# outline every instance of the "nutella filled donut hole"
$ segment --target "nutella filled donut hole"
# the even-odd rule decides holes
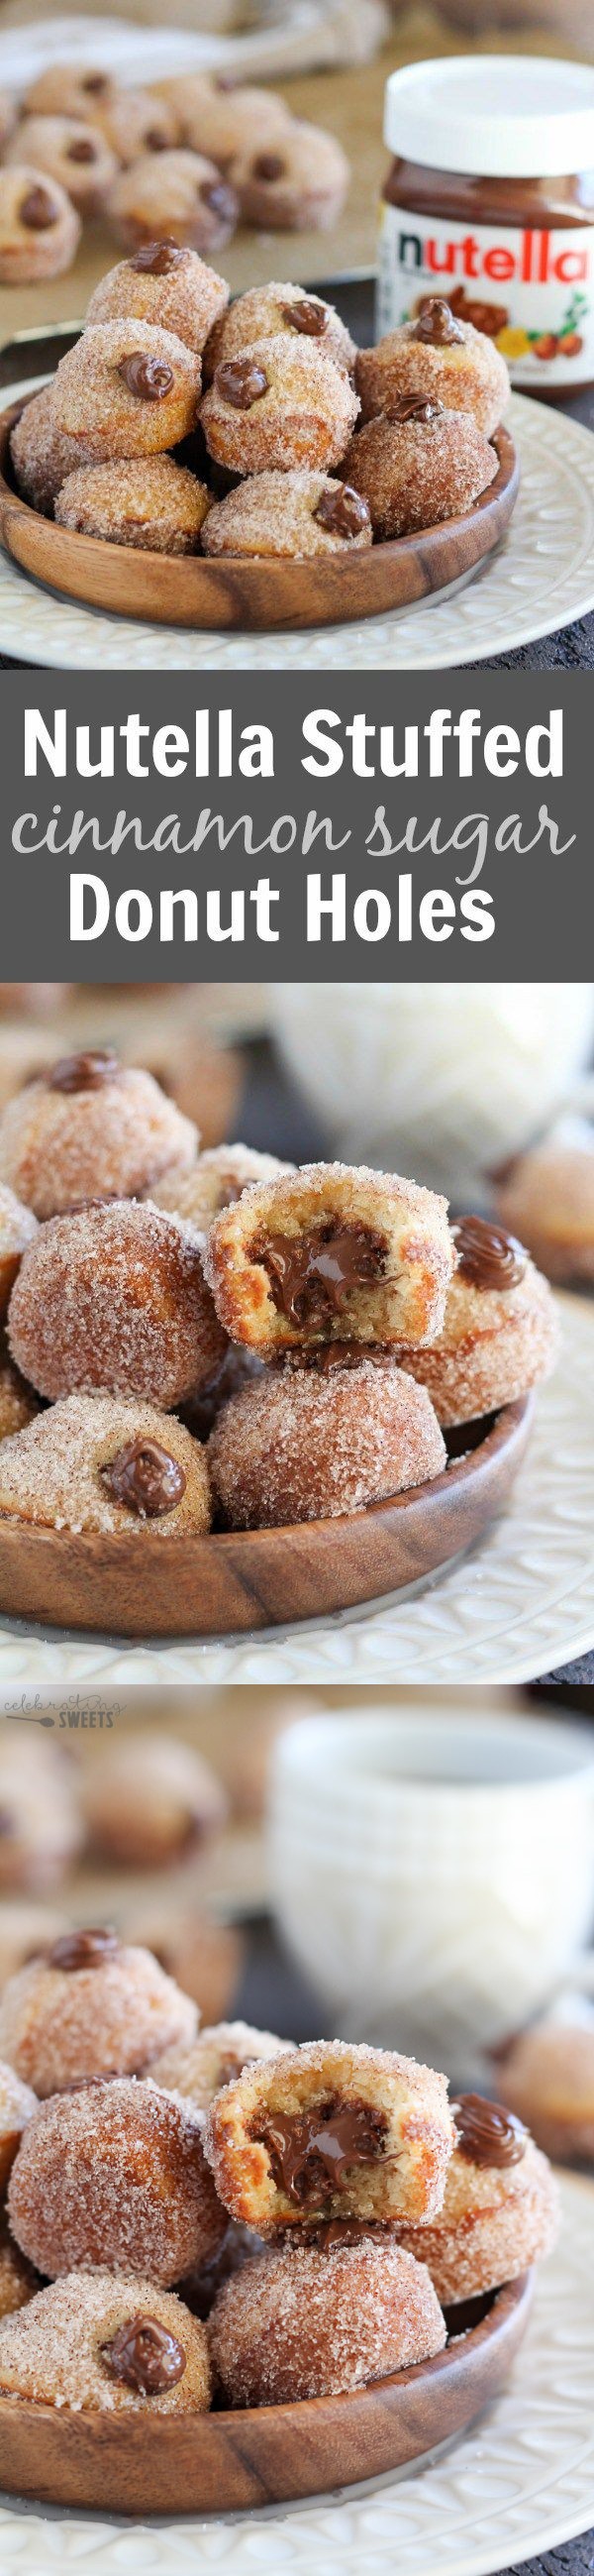
[[[238,198],[242,222],[267,230],[288,230],[329,229],[340,215],[350,180],[349,163],[335,136],[305,122],[292,121],[284,133],[251,136],[239,147],[229,164],[229,178]]]
[[[58,1218],[41,1230],[13,1289],[9,1313],[9,1347],[24,1376],[49,1400],[92,1390],[142,1398],[168,1411],[208,1378],[224,1352],[227,1342],[203,1274],[199,1238],[193,1228],[147,1203],[116,1201],[89,1205]]]
[[[401,325],[370,349],[359,351],[356,364],[356,380],[364,422],[392,411],[403,397],[431,397],[453,411],[471,413],[487,439],[492,436],[509,402],[510,386],[507,364],[492,340],[469,323],[460,321],[444,298],[425,298],[421,312],[411,321]]]
[[[446,1450],[433,1407],[423,1387],[415,1386],[416,1404],[409,1399],[414,1382],[387,1354],[380,1357],[357,1346],[342,1364],[340,1355],[327,1371],[316,1364],[303,1370],[288,1363],[272,1370],[227,1403],[217,1417],[208,1444],[208,1460],[215,1494],[227,1524],[237,1528],[268,1527],[355,1513],[398,1492],[430,1481],[446,1469]]]
[[[199,2111],[206,2111],[216,2095],[224,2086],[235,2081],[246,2065],[255,2061],[267,2061],[286,2051],[288,2044],[275,2035],[236,2020],[202,2028],[189,2047],[181,2045],[168,2050],[152,2064],[151,2073],[153,2081],[187,2100]]]
[[[88,123],[70,119],[64,115],[28,116],[23,121],[6,153],[6,165],[24,161],[47,173],[64,189],[81,216],[92,217],[100,212],[116,176],[117,168],[116,158],[102,132]]]
[[[287,126],[293,131],[293,121],[282,97],[266,88],[240,84],[225,76],[221,78],[206,72],[165,80],[161,87],[162,93],[177,117],[183,141],[195,153],[209,156],[225,173],[236,153],[241,152],[252,138],[256,144],[286,133]]]
[[[37,1221],[31,1209],[19,1200],[8,1185],[0,1182],[0,1320],[6,1316],[11,1293],[25,1251],[38,1234]],[[0,1345],[0,1360],[3,1352]]]
[[[58,115],[74,119],[85,119],[91,123],[101,123],[106,113],[121,95],[116,82],[104,68],[98,65],[82,65],[78,62],[61,61],[48,65],[38,76],[26,93],[23,104],[25,115]]]
[[[28,284],[61,275],[72,266],[80,239],[80,219],[65,189],[44,170],[23,162],[0,169],[0,284]]]
[[[550,1137],[517,1158],[508,1172],[496,1182],[496,1208],[500,1222],[518,1236],[548,1279],[566,1286],[572,1281],[594,1285],[594,1134],[592,1128],[575,1125],[567,1136]]]
[[[204,1264],[221,1320],[233,1340],[255,1346],[264,1355],[279,1355],[286,1347],[331,1341],[388,1344],[402,1340],[418,1343],[432,1342],[442,1323],[455,1254],[444,1198],[412,1182],[362,1167],[320,1163],[303,1167],[297,1174],[263,1184],[215,1218],[208,1237]]]
[[[283,337],[309,339],[342,370],[352,376],[358,351],[348,331],[332,305],[298,285],[287,282],[253,288],[238,297],[214,323],[204,354],[204,383],[210,383],[219,363],[240,353],[245,346],[269,338]]]
[[[0,1963],[4,1977],[10,1973],[10,1962],[15,1940],[25,1940],[27,1954],[44,1938],[45,1928],[38,1907],[17,1908],[18,1930],[15,1937],[14,1904],[9,1904],[7,1928],[4,1900],[28,1889],[40,1897],[53,1890],[77,1861],[83,1837],[80,1817],[68,1767],[55,1746],[44,1737],[35,1742],[35,1761],[30,1760],[30,1747],[23,1742],[19,1728],[0,1744],[0,1896],[3,1900],[0,1915]],[[8,1455],[13,1439],[7,1437],[2,1447]]]
[[[374,538],[368,501],[347,480],[341,481],[303,469],[287,473],[263,473],[251,476],[212,509],[210,528],[204,532],[203,550],[207,555],[257,559],[278,558],[301,560],[369,549]]]
[[[53,388],[55,413],[60,427],[83,444],[86,459],[99,462],[162,452],[182,440],[194,426],[200,389],[200,361],[173,333],[134,319],[92,326],[59,363]]]
[[[118,1867],[156,1869],[168,1866],[201,1850],[225,1824],[228,1809],[226,1796],[215,1774],[190,1746],[165,1734],[136,1730],[128,1742],[101,1746],[101,1759],[91,1766],[83,1782],[82,1809],[92,1845]]]
[[[178,120],[165,100],[152,95],[149,90],[124,89],[106,108],[101,118],[101,128],[115,161],[125,168],[147,154],[158,154],[176,147],[179,131]]]
[[[212,499],[204,484],[167,455],[80,467],[66,478],[57,497],[54,512],[56,524],[104,541],[149,552],[178,556],[198,553],[204,524]]]
[[[151,1404],[99,1394],[70,1396],[40,1413],[37,1419],[2,1443],[0,1450],[0,1515],[57,1530],[90,1531],[143,1537],[147,1522],[166,1538],[182,1532],[205,1533],[210,1527],[210,1486],[203,1448],[180,1421]]]
[[[268,2252],[263,2260],[247,2261],[219,2288],[208,2324],[209,2345],[216,2379],[229,2406],[236,2407],[287,2404],[349,2391],[431,2358],[446,2345],[446,2325],[421,2253],[418,2262],[405,2254],[384,2231],[370,2232],[338,2226],[327,2250],[313,2243],[283,2245]]]
[[[87,327],[114,320],[139,319],[170,331],[199,357],[219,316],[223,314],[230,298],[227,283],[190,246],[181,246],[171,239],[155,239],[144,244],[126,260],[107,272],[93,292],[86,317]]]
[[[8,2210],[10,2226],[21,2251],[48,2277],[77,2268],[140,2272],[169,2287],[217,2248],[227,2223],[203,2154],[201,2124],[188,2107],[148,2082],[119,2077],[112,2081],[91,2082],[42,2102],[26,2130],[10,2176]]]
[[[240,475],[260,474],[272,468],[287,474],[295,467],[305,466],[326,471],[340,463],[357,416],[358,400],[345,373],[322,353],[322,343],[282,335],[253,344],[219,366],[199,410],[208,451],[215,461]]]
[[[295,1166],[237,1142],[205,1150],[191,1167],[173,1166],[153,1192],[155,1203],[206,1232],[215,1215],[225,1206],[236,1203],[245,1189],[257,1182],[273,1179],[280,1174],[294,1171]]]
[[[212,159],[191,151],[174,150],[155,155],[148,151],[116,179],[109,199],[108,220],[126,249],[132,252],[158,238],[171,238],[180,246],[189,246],[208,259],[229,241],[238,220],[238,203],[235,191]]]
[[[210,2377],[206,2336],[202,2324],[179,2297],[143,2275],[102,2269],[69,2273],[33,2296],[25,2332],[22,2316],[1,2336],[0,2391],[66,2410],[168,2416],[204,2413],[210,2404]]]
[[[426,1352],[399,1349],[399,1362],[429,1393],[439,1421],[446,1427],[473,1420],[515,1401],[551,1374],[558,1353],[559,1327],[550,1285],[533,1266],[522,1245],[502,1228],[478,1217],[460,1219],[451,1229],[458,1263],[449,1287],[443,1326]]]
[[[142,2071],[165,2047],[191,2045],[196,2029],[197,2009],[146,1948],[124,1944],[109,1926],[70,1929],[8,1981],[0,2002],[0,2050],[20,2077],[40,2099],[80,2083]]]
[[[151,1074],[121,1064],[111,1047],[98,1047],[60,1058],[44,1074],[27,1084],[7,1105],[0,1119],[0,1179],[43,1220],[91,1198],[130,1197],[148,1189],[176,1160],[182,1167],[195,1161],[197,1130],[162,1090]]]
[[[66,478],[85,460],[80,441],[69,437],[60,429],[54,411],[52,385],[48,386],[26,403],[10,434],[10,453],[17,489],[34,508],[51,518],[57,496]]]
[[[551,2251],[559,2230],[558,2190],[549,2165],[518,2120],[501,2106],[475,2094],[465,2094],[452,2106],[457,2142],[446,2174],[445,2191],[439,2215],[427,2226],[398,2226],[398,2241],[425,2263],[442,2306],[477,2297],[523,2274]]]
[[[588,2024],[549,2021],[519,2034],[497,2064],[496,2081],[503,2101],[520,2120],[528,2125],[539,2147],[555,2161],[594,2162],[594,2029]]]
[[[395,2053],[347,2043],[318,2041],[285,2052],[272,2061],[250,2065],[215,2098],[207,2114],[204,2132],[206,2152],[220,2196],[232,2216],[267,2236],[275,2228],[331,2219],[428,2222],[441,2208],[446,2173],[455,2138],[445,2076]]]
[[[11,2064],[0,2059],[0,2190],[4,2192],[11,2167],[26,2125],[37,2107],[37,2097],[31,2088],[23,2082]],[[0,2316],[2,2312],[2,2243],[0,2235]]]
[[[344,474],[366,502],[375,537],[386,540],[431,527],[468,510],[499,473],[498,453],[468,413],[448,411],[432,399],[404,397],[392,410],[362,426],[351,441],[344,460]]]

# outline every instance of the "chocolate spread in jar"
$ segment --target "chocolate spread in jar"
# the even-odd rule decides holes
[[[527,2133],[519,2120],[502,2106],[476,2094],[462,2094],[452,2106],[458,2152],[479,2166],[503,2169],[516,2165],[523,2159],[527,2142]]]
[[[344,2188],[347,2174],[355,2166],[377,2163],[382,2155],[387,2122],[384,2115],[368,2103],[344,2100],[337,2103],[315,2104],[293,2115],[271,2112],[265,2124],[257,2130],[258,2142],[265,2145],[275,2186],[297,2207],[316,2206]]]
[[[267,1270],[274,1307],[295,1327],[318,1328],[330,1318],[341,1314],[352,1292],[382,1277],[386,1248],[382,1238],[357,1220],[345,1222],[330,1220],[319,1229],[309,1228],[294,1236],[268,1235],[261,1247],[252,1246],[252,1256]]]

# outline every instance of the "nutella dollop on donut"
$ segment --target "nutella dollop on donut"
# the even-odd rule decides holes
[[[268,376],[263,366],[247,357],[238,357],[221,363],[216,371],[215,380],[216,390],[237,410],[249,410],[262,396],[268,388]]]
[[[462,327],[445,298],[429,298],[424,303],[412,336],[422,342],[437,346],[445,346],[458,342],[463,342],[464,335]]]
[[[129,267],[136,273],[147,273],[153,275],[167,275],[177,266],[188,259],[188,251],[167,238],[162,240],[154,240],[142,245],[128,263]]]
[[[346,538],[354,538],[371,521],[367,501],[349,484],[337,483],[333,489],[328,488],[323,491],[313,515],[321,526],[331,532]]]
[[[68,1973],[101,1967],[106,1961],[118,1955],[120,1948],[119,1936],[111,1927],[88,1927],[60,1936],[47,1953],[47,1964]]]
[[[179,2382],[186,2368],[186,2353],[177,2339],[158,2320],[144,2314],[136,2314],[120,2328],[110,2342],[101,2347],[101,2358],[112,2376],[134,2390],[147,2395],[159,2394]]]
[[[66,157],[74,163],[83,165],[92,163],[97,157],[97,146],[90,137],[81,136],[68,143]]]
[[[520,2121],[510,2112],[497,2103],[473,2093],[462,2094],[452,2107],[457,2140],[457,2150],[477,2165],[504,2169],[519,2163],[524,2156],[527,2140],[527,2134]]]
[[[441,402],[434,398],[411,394],[402,396],[389,410],[385,415],[390,424],[397,425],[411,423],[429,424],[437,418],[444,417],[445,409]]]
[[[145,353],[139,352],[131,354],[118,363],[117,372],[133,395],[142,401],[155,402],[163,400],[173,385],[173,370],[166,361]]]
[[[322,302],[312,297],[305,297],[282,306],[283,318],[302,335],[318,338],[326,332],[329,322],[328,310]]]
[[[27,230],[42,231],[56,224],[59,218],[59,211],[57,205],[45,188],[40,185],[30,189],[21,204],[20,211],[20,221]]]
[[[48,1086],[51,1090],[74,1094],[99,1089],[103,1083],[113,1079],[119,1071],[119,1060],[113,1049],[107,1047],[103,1049],[87,1050],[59,1059],[48,1076]]]
[[[454,1223],[452,1229],[458,1258],[456,1275],[478,1289],[500,1293],[509,1291],[520,1284],[526,1273],[527,1256],[521,1244],[501,1227],[475,1216],[468,1216]]]
[[[187,1480],[184,1469],[158,1442],[140,1437],[124,1446],[100,1471],[102,1479],[115,1500],[141,1518],[161,1517],[176,1507],[185,1492]]]
[[[259,180],[272,183],[282,177],[286,166],[283,158],[278,154],[264,152],[255,159],[252,165],[252,172],[254,177]]]

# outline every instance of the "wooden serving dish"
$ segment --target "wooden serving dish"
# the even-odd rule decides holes
[[[0,2478],[4,2493],[58,2506],[94,2508],[103,2514],[221,2514],[319,2495],[401,2470],[460,2436],[500,2391],[525,2332],[533,2288],[529,2273],[484,2301],[474,2303],[480,2319],[432,2361],[402,2371],[352,2394],[292,2404],[182,2418],[70,2412],[31,2401],[0,2397]]]
[[[0,1518],[0,1614],[53,1627],[132,1637],[230,1635],[323,1616],[362,1605],[425,1579],[474,1543],[505,1504],[527,1444],[534,1400],[527,1396],[479,1425],[465,1426],[464,1437],[477,1443],[435,1480],[343,1518],[305,1522],[286,1527],[199,1536],[164,1536],[150,1523],[128,1535],[78,1535]]]
[[[520,469],[510,430],[500,427],[493,440],[500,466],[494,482],[468,512],[412,537],[380,544],[367,551],[308,561],[217,560],[199,556],[173,557],[126,548],[62,529],[30,507],[16,492],[9,456],[10,433],[26,404],[22,399],[0,413],[0,540],[22,569],[56,591],[110,613],[189,628],[252,630],[294,629],[358,619],[401,608],[465,581],[498,543],[510,519],[518,491]]]

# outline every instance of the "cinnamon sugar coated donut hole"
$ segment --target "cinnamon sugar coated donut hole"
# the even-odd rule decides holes
[[[439,1420],[446,1428],[480,1417],[517,1400],[550,1375],[558,1353],[560,1334],[556,1308],[548,1283],[534,1267],[521,1246],[503,1230],[474,1218],[462,1221],[452,1229],[460,1261],[449,1288],[443,1325],[430,1348],[424,1351],[399,1349],[400,1365],[427,1389]]]
[[[9,2223],[20,2249],[48,2277],[77,2268],[140,2271],[169,2287],[216,2249],[227,2224],[203,2153],[200,2122],[189,2108],[148,2081],[121,2078],[89,2084],[43,2101],[27,2128],[10,2175],[8,2205]]]
[[[31,1082],[7,1104],[0,1119],[0,1178],[43,1220],[62,1212],[88,1198],[131,1196],[148,1189],[175,1162],[192,1164],[198,1140],[195,1127],[166,1095],[150,1073],[120,1063],[110,1048],[93,1048],[57,1060],[44,1075]]]
[[[220,362],[236,355],[246,346],[270,337],[286,336],[309,340],[347,374],[353,374],[357,354],[356,346],[334,307],[318,296],[293,283],[272,283],[249,290],[235,300],[214,323],[204,354],[204,382],[209,384]]]
[[[65,479],[56,501],[54,515],[57,524],[118,545],[177,557],[199,551],[201,532],[211,504],[211,495],[195,476],[165,455],[78,468]]]
[[[238,201],[234,190],[211,158],[181,148],[158,154],[147,152],[116,179],[109,198],[108,220],[126,249],[132,252],[162,236],[173,239],[178,245],[189,246],[207,258],[222,248],[231,237],[237,223]]]
[[[147,154],[155,154],[174,148],[178,140],[178,120],[165,100],[153,96],[149,90],[127,88],[106,107],[101,119],[102,129],[115,160],[125,167]]]
[[[223,1207],[236,1202],[246,1188],[258,1181],[273,1179],[277,1174],[293,1171],[295,1167],[274,1156],[260,1152],[241,1143],[231,1143],[208,1149],[200,1155],[192,1166],[173,1166],[164,1176],[152,1194],[157,1205],[190,1222],[200,1231],[206,1231],[213,1218]]]
[[[398,2226],[398,2241],[426,2264],[442,2306],[479,2296],[525,2273],[552,2250],[559,2230],[559,2197],[556,2181],[547,2161],[517,2122],[512,2122],[499,2107],[472,2094],[463,2096],[461,2106],[453,2104],[454,2120],[468,2119],[468,2148],[454,2151],[447,2171],[443,2201],[438,2216],[427,2226]],[[478,2154],[472,2155],[472,2142],[476,2134]]]
[[[291,472],[260,473],[249,478],[212,509],[209,530],[204,532],[203,551],[210,556],[307,559],[369,548],[372,544],[372,526],[369,505],[349,483],[302,469]]]
[[[329,229],[339,218],[350,181],[349,163],[336,137],[317,126],[294,120],[283,133],[264,136],[250,135],[230,160],[228,175],[238,198],[242,222],[269,230]]]
[[[0,88],[0,150],[3,150],[10,139],[17,120],[17,109],[16,102],[7,90]]]
[[[32,2299],[39,2285],[37,2274],[22,2256],[9,2234],[4,2219],[0,2217],[0,2323],[20,2310]]]
[[[65,189],[48,173],[23,162],[0,169],[0,284],[12,285],[34,283],[61,275],[72,266],[80,239],[80,219]]]
[[[4,2192],[10,2170],[25,2127],[37,2107],[37,2097],[30,2087],[23,2082],[10,2063],[0,2060],[0,2190]],[[1,2296],[2,2246],[0,2242],[0,2314],[2,2313]]]
[[[340,463],[359,410],[358,400],[345,373],[310,340],[293,340],[288,335],[253,343],[240,354],[217,367],[214,379],[200,406],[200,418],[210,456],[239,475],[260,474],[272,468],[286,473],[301,465],[326,470]]]
[[[3,2331],[0,2343],[0,2391],[75,2412],[119,2412],[162,2416],[202,2414],[210,2404],[210,2375],[205,2331],[179,2296],[138,2273],[114,2277],[108,2269],[73,2271],[38,2291],[27,2310]]]
[[[549,2022],[520,2033],[497,2064],[496,2079],[501,2099],[530,2129],[539,2148],[554,2159],[594,2163],[594,2025]]]
[[[24,1430],[5,1440],[0,1447],[0,1515],[32,1524],[76,1533],[93,1531],[144,1537],[146,1521],[156,1521],[160,1537],[186,1532],[204,1534],[210,1527],[210,1483],[203,1449],[180,1422],[151,1405],[98,1394],[94,1396],[74,1395],[44,1411]]]
[[[394,2372],[428,2360],[444,2348],[447,2328],[425,2265],[404,2254],[387,2235],[361,2232],[351,2241],[348,2226],[326,2252],[314,2244],[283,2246],[245,2264],[219,2289],[207,2327],[214,2375],[231,2407],[278,2405],[355,2390]]]
[[[240,2076],[215,2098],[207,2114],[204,2131],[205,2148],[220,2195],[231,2216],[267,2235],[276,2228],[338,2217],[426,2223],[440,2210],[455,2135],[445,2076],[399,2054],[344,2042],[319,2040],[282,2053],[272,2061],[246,2066]]]
[[[57,1745],[40,1736],[35,1743],[35,1760],[19,1732],[0,1744],[0,1894],[11,1896],[27,1888],[40,1895],[58,1885],[79,1854],[83,1830],[68,1763]],[[28,1947],[38,1947],[40,1931],[36,1908],[26,1936]],[[5,1974],[10,1970],[10,1947],[15,1935],[9,1921],[9,1957],[4,1961]],[[2,1443],[7,1457],[12,1447],[14,1434]]]
[[[70,2086],[104,2077],[141,2073],[166,2046],[190,2046],[196,2031],[197,2009],[146,1948],[121,1942],[110,1928],[70,1929],[10,1979],[0,2000],[0,2052],[39,2098],[66,2091]]]
[[[99,214],[116,176],[117,165],[115,156],[101,131],[85,122],[72,120],[61,114],[52,116],[29,116],[24,119],[6,153],[6,166],[25,161],[58,182],[82,216],[89,217]]]
[[[28,1425],[39,1412],[39,1404],[32,1390],[27,1386],[4,1352],[0,1343],[0,1444]]]
[[[170,331],[199,357],[219,316],[223,314],[230,298],[227,283],[191,247],[155,238],[105,274],[92,294],[86,318],[87,327],[133,317]]]
[[[465,512],[496,477],[500,466],[497,453],[471,416],[428,403],[419,404],[420,417],[411,414],[411,405],[405,400],[400,419],[394,412],[365,424],[352,439],[344,459],[344,477],[366,501],[375,536],[386,541],[434,525]]]
[[[19,1200],[10,1186],[0,1182],[0,1319],[6,1315],[12,1289],[25,1251],[35,1238],[38,1230],[36,1217],[27,1205]]]
[[[51,518],[56,498],[65,480],[81,463],[81,442],[67,436],[60,428],[55,415],[52,386],[48,385],[25,404],[10,434],[10,454],[18,490],[35,509]]]
[[[59,363],[54,381],[53,393],[56,416],[62,430],[83,442],[87,458],[98,462],[162,452],[182,440],[194,426],[200,389],[200,361],[173,333],[135,319],[111,322],[85,329],[80,339]]]
[[[234,156],[253,137],[257,141],[284,134],[293,121],[283,99],[268,88],[240,84],[205,72],[166,80],[160,89],[178,119],[183,140],[195,153],[208,155],[224,173]]]
[[[551,1137],[519,1157],[496,1189],[497,1214],[504,1226],[518,1236],[547,1278],[562,1285],[573,1281],[594,1284],[594,1137],[592,1129],[584,1124],[583,1129],[576,1125],[568,1136]]]
[[[115,80],[101,65],[83,64],[78,61],[61,61],[50,64],[38,75],[25,95],[23,106],[26,115],[62,115],[72,119],[83,118],[92,123],[101,122],[105,114],[120,94]]]
[[[454,411],[470,412],[488,439],[501,421],[510,397],[510,382],[506,362],[492,340],[469,323],[463,323],[454,316],[444,298],[426,298],[423,312],[385,336],[376,346],[358,352],[356,378],[364,422],[391,411],[403,397],[431,397]]]
[[[214,1492],[231,1528],[262,1528],[352,1514],[394,1494],[428,1482],[444,1471],[447,1462],[445,1445],[431,1404],[423,1388],[415,1387],[416,1402],[410,1400],[414,1380],[388,1358],[383,1365],[363,1354],[356,1365],[334,1366],[327,1374],[284,1367],[271,1372],[231,1400],[218,1416],[207,1445]]]
[[[82,1810],[92,1843],[111,1862],[131,1869],[164,1867],[201,1848],[226,1824],[228,1800],[215,1774],[193,1748],[167,1734],[135,1729],[128,1741],[101,1746],[101,1758],[89,1768],[82,1786]]]
[[[295,1174],[257,1186],[213,1221],[208,1237],[204,1264],[220,1317],[232,1339],[253,1345],[265,1355],[280,1355],[287,1346],[354,1341],[360,1343],[432,1342],[442,1323],[455,1257],[445,1198],[397,1175],[337,1163],[305,1165]]]
[[[208,1378],[224,1351],[225,1341],[202,1270],[200,1239],[191,1226],[146,1203],[118,1201],[89,1206],[54,1219],[40,1231],[22,1266],[9,1306],[9,1337],[12,1356],[38,1392],[52,1399],[92,1389],[142,1397],[168,1410]]]
[[[259,2030],[241,2021],[223,2022],[210,2027],[204,2026],[189,2047],[180,2046],[167,2050],[151,2067],[152,2079],[166,2090],[172,2091],[190,2102],[197,2111],[205,2111],[221,2088],[234,2081],[249,2062],[272,2059],[285,2051],[289,2044],[270,2032]]]

